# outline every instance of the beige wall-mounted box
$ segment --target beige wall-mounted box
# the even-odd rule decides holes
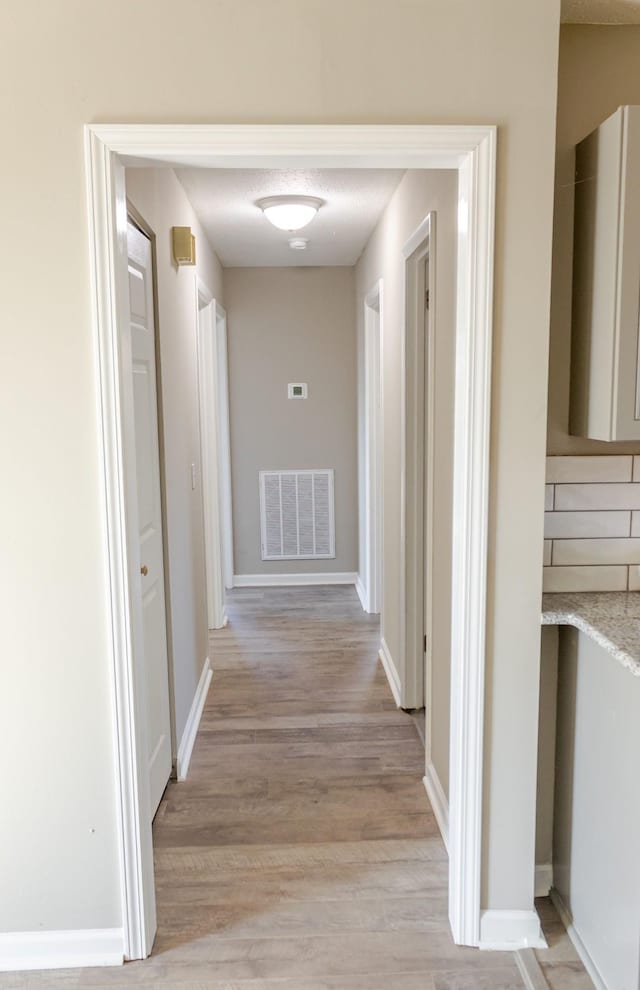
[[[571,391],[571,434],[606,441],[639,440],[640,434],[640,106],[626,106],[619,109],[577,146],[576,153]]]
[[[178,266],[194,266],[196,262],[195,236],[191,233],[191,228],[187,226],[174,226],[172,229],[172,247],[174,259]]]

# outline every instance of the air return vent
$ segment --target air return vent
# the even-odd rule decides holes
[[[261,551],[263,560],[320,559],[335,558],[334,496],[334,473],[332,469],[315,469],[303,471],[260,471]]]

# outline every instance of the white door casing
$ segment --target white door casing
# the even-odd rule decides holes
[[[428,648],[431,631],[431,552],[432,542],[434,389],[435,375],[435,336],[433,332],[435,303],[435,213],[429,213],[408,240],[403,251],[405,262],[405,363],[403,476],[405,480],[402,520],[402,540],[404,547],[404,570],[401,592],[403,628],[402,633],[401,704],[405,709],[421,708],[426,705],[425,634]],[[426,308],[426,292],[430,293],[430,315]],[[430,719],[427,711],[427,740],[429,731]]]
[[[424,471],[423,476],[423,616],[422,627],[424,634],[422,665],[423,677],[423,698],[425,709],[425,745],[427,766],[431,761],[433,631],[433,583],[434,577],[433,552],[435,465],[435,311],[437,304],[434,273],[435,265],[435,224],[432,224],[427,252],[423,260],[419,290],[423,300],[423,329],[424,351],[423,379],[424,383],[423,426]]]
[[[218,417],[219,432],[218,447],[219,485],[223,580],[225,589],[231,589],[234,585],[233,518],[232,509],[232,491],[229,392],[228,354],[227,341],[227,315],[223,307],[214,299],[214,321],[217,355],[216,369],[217,373]]]
[[[132,520],[127,441],[121,429],[128,401],[121,387],[122,356],[118,328],[128,322],[125,167],[152,161],[165,165],[282,169],[314,167],[449,168],[458,170],[458,199],[455,393],[453,578],[452,591],[449,916],[454,939],[458,944],[479,945],[480,915],[489,458],[490,393],[495,208],[496,126],[471,125],[90,125],[86,126],[87,181],[100,453],[103,479],[104,539],[114,717],[114,763],[117,775],[117,808],[121,841],[122,913],[127,958],[143,958],[151,949],[155,919],[149,794],[141,768],[145,763],[144,728],[139,711],[135,661],[139,647],[140,609],[130,581],[138,554]]]
[[[223,565],[222,560],[222,537],[220,507],[219,451],[220,437],[216,331],[215,302],[211,299],[203,304],[204,289],[196,284],[198,387],[201,457],[202,492],[208,624],[209,629],[220,629],[225,625]]]
[[[151,813],[155,813],[170,775],[172,765],[163,536],[159,446],[156,362],[156,329],[154,307],[152,246],[148,237],[129,221],[127,236],[130,318],[123,350],[129,355],[133,402],[133,423],[125,421],[125,429],[133,430],[135,449],[135,465],[138,539],[140,567],[138,576],[143,638],[143,647],[138,658],[144,681],[144,697]]]
[[[364,544],[365,556],[362,578],[364,593],[364,608],[369,613],[380,613],[382,609],[382,583],[383,567],[382,562],[383,462],[382,425],[383,420],[382,403],[382,366],[383,282],[380,278],[364,298],[364,411],[365,415],[364,432],[364,532]]]

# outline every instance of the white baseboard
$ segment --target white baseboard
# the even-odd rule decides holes
[[[443,789],[436,770],[433,764],[429,762],[423,781],[433,811],[440,830],[447,853],[449,853],[449,810],[448,801]]]
[[[0,934],[0,971],[33,970],[123,965],[124,959],[124,937],[122,928],[113,929],[42,931],[32,931]]]
[[[189,765],[201,717],[212,676],[209,656],[205,661],[196,691],[194,696],[185,727],[178,749],[177,760],[177,779],[182,782],[186,779]]]
[[[379,657],[383,666],[392,693],[397,706],[401,708],[401,683],[396,667],[384,638],[382,638],[380,644]]]
[[[366,592],[360,575],[357,575],[355,584],[355,588],[362,606],[364,612],[368,612],[368,604]]]
[[[539,961],[536,956],[534,949],[530,948],[519,949],[515,954],[516,962],[524,983],[526,990],[549,990],[549,986]]]
[[[522,910],[486,910],[481,913],[480,926],[480,938],[479,947],[484,950],[516,951],[525,948],[548,948],[542,932],[539,918],[535,910],[528,911]]]
[[[588,974],[597,990],[608,990],[607,986],[575,927],[571,913],[557,890],[552,888],[550,896],[571,941]]]
[[[549,863],[536,865],[535,870],[535,878],[534,897],[548,897],[553,885],[553,865]]]
[[[321,586],[326,585],[355,585],[358,578],[357,572],[328,572],[324,573],[311,573],[234,575],[234,587],[253,587],[311,585]]]

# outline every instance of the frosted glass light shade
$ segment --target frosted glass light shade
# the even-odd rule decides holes
[[[306,226],[315,216],[319,209],[323,205],[323,201],[315,197],[297,196],[277,196],[259,200],[257,204],[269,221],[277,228],[287,231],[296,231]]]

